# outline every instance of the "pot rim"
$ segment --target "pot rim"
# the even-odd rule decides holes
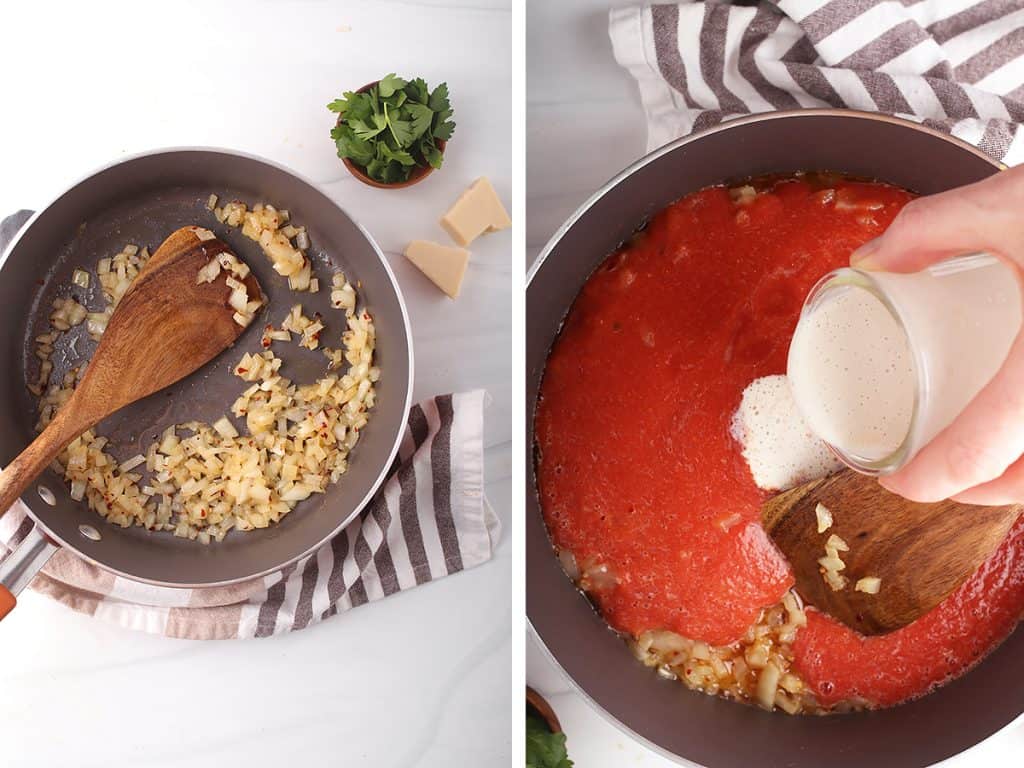
[[[606,182],[580,205],[549,239],[527,273],[526,286],[528,290],[534,278],[546,259],[568,231],[593,205],[611,189],[642,168],[677,149],[702,138],[748,124],[775,120],[820,116],[857,119],[894,124],[943,139],[985,160],[1000,170],[1008,170],[1006,165],[993,159],[976,147],[961,139],[912,121],[883,114],[851,109],[818,108],[774,111],[753,114],[726,121],[704,130],[681,137],[652,151],[635,161]]]

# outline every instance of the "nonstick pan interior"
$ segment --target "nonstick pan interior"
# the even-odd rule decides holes
[[[325,344],[340,348],[345,314],[330,307],[330,276],[339,269],[358,287],[361,303],[374,317],[377,333],[377,362],[382,370],[377,403],[361,439],[349,457],[349,471],[324,494],[315,494],[267,530],[229,533],[223,542],[205,545],[169,534],[109,525],[82,502],[72,501],[62,480],[50,470],[39,482],[53,491],[58,503],[49,507],[31,489],[24,497],[37,517],[55,538],[109,569],[139,579],[173,585],[205,585],[242,579],[272,570],[316,546],[354,516],[390,464],[404,423],[410,391],[411,355],[406,317],[398,290],[376,247],[359,227],[321,192],[282,169],[254,158],[219,151],[185,150],[149,154],[112,166],[78,184],[39,215],[17,241],[0,271],[0,304],[8,329],[0,340],[0,356],[6,371],[0,390],[0,460],[5,464],[33,439],[37,404],[24,385],[38,374],[33,338],[48,330],[53,298],[68,295],[75,267],[93,270],[99,258],[115,254],[128,242],[154,250],[175,228],[194,223],[212,230],[252,267],[269,302],[232,348],[183,381],[117,413],[99,425],[98,432],[110,438],[110,451],[121,461],[145,450],[151,440],[171,424],[197,419],[210,423],[229,412],[233,400],[249,385],[230,373],[243,353],[261,351],[260,336],[266,322],[278,327],[292,305],[300,302],[307,317],[321,312],[326,324]],[[322,285],[318,294],[293,293],[256,244],[237,229],[218,223],[205,204],[211,192],[223,201],[266,202],[290,211],[293,223],[308,227],[315,273]],[[320,351],[304,350],[294,342],[274,342],[273,352],[283,360],[281,374],[298,383],[309,383],[326,373],[326,360]],[[68,332],[53,357],[56,378],[85,359],[81,352],[95,348],[82,324]],[[75,286],[74,294],[92,310],[104,306],[95,277],[86,291]],[[81,523],[93,524],[103,538],[93,542],[78,531]]]
[[[927,697],[892,709],[833,717],[789,717],[691,692],[677,682],[663,680],[637,662],[560,569],[541,516],[533,472],[533,415],[546,357],[570,305],[592,270],[653,213],[690,192],[729,179],[802,170],[832,170],[883,180],[926,195],[979,180],[997,171],[997,165],[973,148],[907,122],[849,111],[810,110],[747,118],[666,147],[617,177],[576,213],[547,246],[530,279],[527,300],[527,607],[529,619],[545,647],[588,697],[622,727],[668,753],[713,768],[783,767],[790,768],[861,768],[913,768],[930,765],[972,746],[1024,713],[1024,687],[1013,682],[1024,679],[1024,633],[1019,630],[971,672]]]

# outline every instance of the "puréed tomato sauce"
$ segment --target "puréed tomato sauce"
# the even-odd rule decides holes
[[[846,264],[853,249],[881,233],[912,194],[883,184],[810,176],[771,182],[752,202],[735,203],[726,187],[702,189],[668,206],[590,276],[572,307],[546,366],[535,422],[538,484],[544,514],[556,548],[570,550],[582,570],[602,564],[612,577],[596,581],[590,593],[611,627],[635,635],[649,629],[666,629],[717,645],[732,643],[793,585],[789,568],[757,522],[765,492],[757,488],[729,428],[745,387],[758,377],[785,372],[788,347],[804,297],[822,274]],[[965,669],[1011,630],[1024,608],[1024,524],[979,573],[929,615],[897,633],[867,640],[812,610],[794,645],[795,667],[824,705],[856,696],[882,705],[918,695]]]

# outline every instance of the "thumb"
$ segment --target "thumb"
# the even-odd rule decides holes
[[[943,259],[970,252],[987,251],[1007,258],[1024,253],[1024,227],[1016,214],[1024,197],[1024,174],[1015,169],[974,184],[912,201],[904,207],[884,233],[855,251],[851,256],[851,266],[861,269],[900,272],[915,272]]]

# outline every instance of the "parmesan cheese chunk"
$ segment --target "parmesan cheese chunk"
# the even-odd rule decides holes
[[[466,246],[482,234],[505,229],[511,226],[511,220],[489,180],[484,176],[474,182],[458,199],[440,220],[441,225],[459,245]]]
[[[456,298],[459,294],[462,282],[470,255],[469,251],[462,248],[444,246],[428,241],[414,240],[406,247],[405,256],[433,282],[451,298]]]

